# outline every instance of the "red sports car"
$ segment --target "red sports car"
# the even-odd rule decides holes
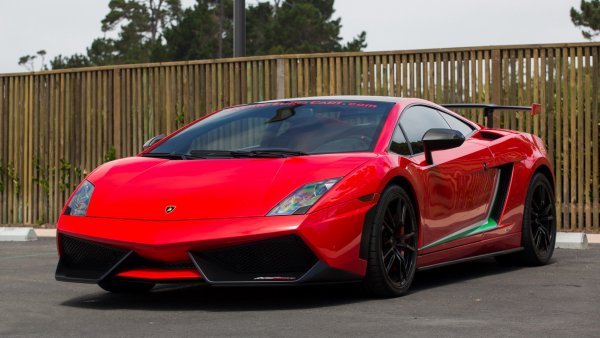
[[[553,253],[556,232],[553,174],[543,140],[531,134],[480,126],[439,105],[420,99],[384,97],[343,96],[289,99],[236,106],[203,117],[165,137],[161,135],[149,140],[140,155],[103,164],[87,176],[66,204],[58,223],[58,248],[60,256],[55,278],[61,281],[94,283],[111,292],[137,292],[150,290],[156,283],[203,282],[213,285],[272,285],[361,280],[371,293],[378,296],[398,296],[406,293],[417,270],[489,256],[537,265],[548,263]],[[452,108],[483,108],[490,124],[494,109],[531,109],[488,105],[447,105]]]

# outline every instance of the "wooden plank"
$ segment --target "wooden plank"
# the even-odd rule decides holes
[[[584,106],[583,104],[584,100],[583,91],[584,77],[583,52],[581,48],[577,48],[576,51],[577,55],[576,76],[577,80],[576,99],[577,100],[576,123],[577,127],[576,131],[577,135],[577,139],[576,146],[579,151],[579,156],[576,156],[577,162],[577,186],[576,184],[577,196],[576,204],[577,210],[577,228],[579,231],[583,230],[585,225],[584,214],[584,170],[585,150],[583,138],[584,130]]]
[[[358,93],[356,86],[356,74],[357,74],[356,70],[355,59],[354,57],[350,57],[349,59],[348,57],[348,75],[349,89],[348,93],[350,94],[357,95]]]
[[[563,112],[562,116],[563,132],[562,138],[563,142],[562,148],[565,153],[563,157],[563,185],[562,189],[563,197],[563,207],[562,207],[564,222],[564,229],[571,229],[571,215],[569,206],[570,198],[570,187],[569,183],[570,167],[570,156],[566,153],[569,149],[569,139],[570,135],[569,124],[569,95],[570,91],[569,80],[569,49],[563,48],[561,53],[562,55],[562,69],[563,79],[562,86],[563,90],[562,94]]]
[[[570,190],[570,201],[571,229],[576,230],[578,225],[577,202],[577,120],[577,115],[576,111],[577,107],[576,80],[576,70],[577,52],[575,48],[570,48],[569,79],[570,119],[569,123],[570,129],[569,135],[570,143],[570,150],[569,154],[570,158],[570,180],[569,184]]]
[[[456,99],[456,58],[455,53],[449,53],[448,56],[447,69],[449,73],[447,77],[449,81],[448,85],[447,100],[444,102],[457,102]]]
[[[335,58],[335,84],[336,82],[335,91],[335,95],[339,95],[342,94],[342,75],[341,60],[338,56],[338,58]]]
[[[415,55],[413,54],[409,54],[408,57],[408,63],[407,67],[408,73],[407,96],[412,97],[416,97],[416,84],[415,59]]]
[[[396,79],[395,77],[396,71],[395,56],[391,55],[388,57],[389,77],[388,81],[389,83],[389,90],[388,95],[393,96],[397,95],[396,94]]]
[[[555,129],[556,143],[554,147],[555,159],[554,165],[556,193],[555,192],[557,215],[557,227],[562,230],[564,228],[563,221],[564,217],[562,193],[563,189],[562,146],[562,114],[564,114],[561,104],[563,76],[562,69],[562,52],[559,48],[553,51],[555,57],[556,83],[556,88],[553,94],[556,98],[552,103],[555,113],[553,120],[555,121],[556,128]]]
[[[524,87],[525,85],[524,95],[522,104],[527,105],[531,104],[532,84],[531,53],[531,49],[526,49],[524,59],[525,68]],[[532,122],[531,115],[524,112],[522,112],[525,118],[525,127],[524,131],[531,133],[532,131]]]
[[[580,64],[580,71],[582,71],[582,77],[584,77],[584,88],[580,87],[581,93],[585,93],[582,98],[585,102],[585,106],[582,118],[584,133],[583,137],[581,138],[585,145],[582,149],[584,154],[584,162],[583,167],[584,165],[583,186],[585,201],[581,200],[580,199],[579,204],[584,204],[585,217],[585,231],[593,231],[592,217],[591,192],[591,186],[593,178],[592,167],[592,158],[594,155],[592,152],[592,133],[591,131],[593,127],[591,116],[592,103],[591,100],[592,95],[591,86],[591,68],[592,70],[590,48],[584,48],[584,55],[585,67]]]
[[[369,77],[368,60],[366,56],[361,58],[362,64],[362,78],[361,95],[367,95],[370,93],[369,86]]]
[[[532,102],[539,103],[539,56],[539,52],[536,48],[533,51],[533,56],[532,60],[533,64],[533,77],[532,75],[533,83]],[[540,134],[539,121],[539,115],[537,115],[532,118],[533,128],[533,134],[540,136],[543,136]]]
[[[470,102],[475,103],[479,102],[478,95],[478,85],[477,78],[478,64],[475,51],[470,51],[471,73],[471,87]],[[474,110],[470,110],[469,117],[472,121],[476,121],[476,114]]]
[[[315,88],[317,96],[321,96],[323,92],[323,64],[322,66],[323,59],[319,57],[316,61],[316,88]]]
[[[554,129],[554,124],[556,113],[554,102],[555,90],[555,71],[558,72],[558,67],[556,67],[557,63],[555,62],[554,49],[548,49],[547,52],[548,57],[547,62],[548,71],[546,72],[548,79],[545,92],[546,92],[544,101],[545,107],[545,115],[547,118],[547,139],[546,137],[549,153],[550,160],[555,160],[556,156],[555,147]],[[554,167],[556,168],[556,163]]]
[[[409,72],[409,60],[407,55],[402,55],[402,97],[407,97],[410,95]],[[441,87],[439,92],[441,95]],[[440,56],[439,53],[438,56]],[[442,96],[438,97],[439,98]]]
[[[329,63],[328,65],[329,73],[328,77],[329,79],[329,95],[335,95],[336,76],[335,69],[335,60],[334,58],[330,58],[328,59]]]
[[[415,92],[415,96],[419,98],[423,98],[424,97],[423,93],[422,84],[422,67],[421,54],[416,54],[415,57]]]
[[[454,98],[456,102],[464,102],[463,76],[463,57],[462,52],[457,52],[455,56],[456,60],[456,80],[455,98]]]
[[[599,114],[598,110],[599,110],[598,100],[600,93],[600,48],[596,47],[592,47],[592,60],[593,66],[591,74],[592,74],[592,90],[591,101],[592,127],[592,145],[591,150],[593,155],[592,158],[592,195],[594,231],[600,231],[600,216],[599,179],[600,172],[598,156],[600,153],[599,147],[600,143],[598,132]]]

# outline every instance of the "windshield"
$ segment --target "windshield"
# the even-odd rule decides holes
[[[145,155],[170,155],[166,158],[204,158],[208,156],[231,157],[239,157],[244,154],[267,155],[295,156],[313,154],[373,151],[384,122],[394,103],[363,101],[298,101],[263,103],[229,108],[204,119],[180,132]]]

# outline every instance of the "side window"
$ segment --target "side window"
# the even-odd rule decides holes
[[[474,130],[473,127],[457,118],[449,114],[442,112],[441,113],[441,114],[446,121],[450,126],[453,129],[462,133],[465,137],[471,133]]]
[[[416,154],[420,153],[424,151],[422,140],[423,136],[429,129],[436,128],[449,128],[448,124],[437,110],[423,106],[413,106],[401,113],[400,123],[411,145],[413,153]]]
[[[409,146],[399,125],[397,125],[393,135],[392,137],[392,141],[390,147],[390,151],[400,155],[411,155],[411,152]]]

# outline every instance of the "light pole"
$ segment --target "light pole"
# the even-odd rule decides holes
[[[241,57],[246,55],[246,30],[245,7],[245,0],[235,0],[234,7],[234,57]]]

